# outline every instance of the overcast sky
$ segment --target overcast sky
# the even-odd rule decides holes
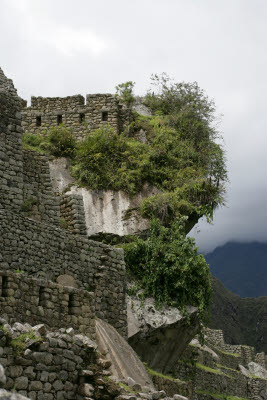
[[[0,0],[0,65],[8,76],[13,79],[20,95],[29,100],[31,95],[60,96],[101,92],[113,92],[116,84],[130,80],[136,81],[135,94],[143,94],[149,85],[149,78],[152,73],[166,72],[177,81],[196,81],[216,103],[218,112],[224,115],[220,128],[223,134],[227,151],[230,182],[227,191],[227,207],[217,211],[212,227],[202,222],[193,232],[201,251],[208,251],[229,240],[252,240],[267,241],[267,160],[266,156],[267,148],[267,0],[94,0]]]

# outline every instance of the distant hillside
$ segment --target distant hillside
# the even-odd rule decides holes
[[[253,346],[259,351],[263,351],[267,354],[267,297],[251,298],[242,298],[235,294],[228,291],[218,279],[212,277],[213,297],[213,303],[211,307],[211,321],[208,327],[215,329],[222,329],[224,332],[226,342],[230,344],[241,344]]]
[[[226,287],[228,289],[242,297],[252,297],[267,296],[267,243],[253,242],[249,243],[227,242],[224,246],[218,247],[212,252],[206,255],[205,257],[210,267],[211,273],[216,277],[221,280]]]

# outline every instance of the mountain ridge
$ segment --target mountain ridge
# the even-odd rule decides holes
[[[221,246],[217,247],[211,252],[205,255],[206,260],[210,266],[211,273],[223,283],[227,289],[244,298],[249,297],[253,297],[267,296],[267,243],[255,241],[251,242],[246,242],[230,241]]]

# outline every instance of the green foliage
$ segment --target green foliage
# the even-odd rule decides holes
[[[26,150],[30,150],[37,151],[41,153],[49,153],[49,143],[48,138],[41,134],[36,134],[24,133],[22,136],[22,144],[24,149]]]
[[[65,157],[73,157],[76,146],[76,140],[71,130],[67,128],[62,124],[61,125],[54,127],[51,128],[48,135],[48,139],[50,144],[50,151],[54,156]]]
[[[63,217],[60,217],[60,227],[63,229],[70,230],[70,226],[68,221]]]
[[[131,107],[133,104],[135,100],[134,96],[133,95],[133,88],[136,82],[128,81],[124,83],[122,83],[120,84],[115,87],[116,91],[116,97],[123,103],[128,107]]]
[[[21,206],[21,210],[26,213],[30,213],[31,212],[34,205],[37,205],[37,197],[31,197],[27,199],[26,199],[22,205]]]
[[[41,134],[31,134],[27,133],[23,134],[22,138],[23,148],[27,150],[34,150],[42,153],[51,154],[57,157],[73,157],[76,147],[77,142],[71,130],[67,128],[62,124],[61,125],[53,127],[49,130],[47,134],[44,132]]]
[[[164,303],[176,306],[185,312],[185,307],[189,304],[199,307],[199,314],[203,320],[211,295],[211,288],[209,276],[209,269],[203,256],[197,254],[197,249],[194,244],[194,240],[185,236],[184,231],[184,226],[186,218],[183,217],[174,221],[169,228],[163,227],[158,220],[152,220],[147,239],[136,238],[132,243],[124,244],[125,258],[126,264],[130,271],[141,283],[144,289],[144,294],[155,298],[157,306]]]
[[[194,113],[194,119],[203,120],[210,122],[214,119],[215,105],[213,100],[211,100],[206,96],[204,91],[198,86],[197,82],[189,83],[182,82],[176,83],[165,73],[160,74],[162,75],[152,74],[151,79],[151,85],[152,87],[148,92],[145,98],[146,104],[156,113],[163,115],[174,116],[187,111],[190,111]]]
[[[111,127],[106,125],[86,136],[85,140],[77,144],[77,149],[72,171],[74,176],[78,179],[79,182],[93,189],[104,189],[123,190],[132,195],[136,194],[141,190],[143,185],[148,179],[150,172],[148,146],[123,135],[117,135]]]

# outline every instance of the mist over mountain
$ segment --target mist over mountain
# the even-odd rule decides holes
[[[267,243],[253,242],[248,243],[228,242],[225,245],[218,247],[210,253],[208,253],[205,257],[210,267],[211,273],[221,281],[228,290],[242,297],[252,297],[267,296]]]

